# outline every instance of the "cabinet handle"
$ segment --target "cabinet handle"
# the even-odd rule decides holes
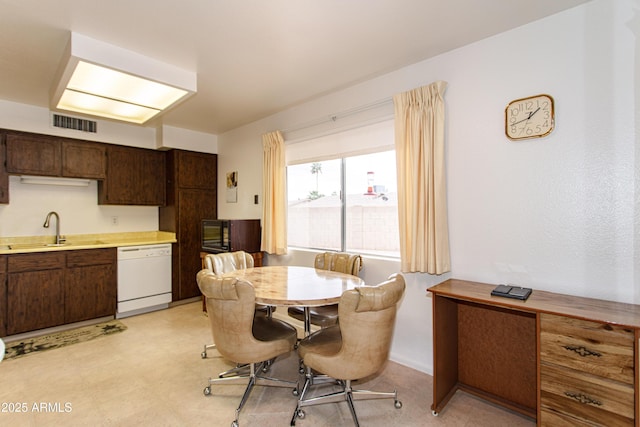
[[[567,392],[563,393],[568,397],[572,398],[580,403],[593,405],[602,406],[602,402],[598,400],[592,398],[588,396],[581,393]]]
[[[572,351],[583,357],[592,356],[597,357],[601,357],[602,355],[603,354],[593,351],[591,351],[587,349],[583,346],[572,346],[566,345],[568,346],[562,346],[567,350]]]

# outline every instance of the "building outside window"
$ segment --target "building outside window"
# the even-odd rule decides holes
[[[343,251],[384,256],[399,257],[399,249],[395,150],[385,150],[370,153],[289,165],[287,169],[288,195],[288,246],[324,250]]]

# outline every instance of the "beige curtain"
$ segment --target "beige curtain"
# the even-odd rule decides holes
[[[275,131],[263,135],[263,206],[261,250],[271,254],[283,255],[287,253],[286,205],[286,169],[284,140],[280,131]]]
[[[425,272],[431,274],[441,274],[450,270],[450,265],[444,155],[444,132],[445,110],[443,96],[447,86],[446,82],[440,81],[394,96],[395,120],[395,140],[397,161],[401,272]]]

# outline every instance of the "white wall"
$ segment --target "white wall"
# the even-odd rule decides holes
[[[156,133],[157,149],[182,149],[196,151],[206,153],[217,153],[217,136],[215,135],[163,125],[158,127]]]
[[[234,133],[234,137],[222,143],[221,135],[218,136],[218,217],[222,219],[257,219],[262,217],[262,149],[261,134],[252,131],[248,132],[246,128],[242,128]],[[237,172],[237,203],[226,203],[226,174],[234,171]],[[254,204],[254,195],[258,195],[259,203]]]
[[[384,99],[398,93],[439,80],[448,81],[446,137],[449,221],[451,245],[452,273],[440,277],[421,274],[406,274],[408,287],[398,318],[392,359],[431,373],[431,301],[424,289],[449,277],[496,283],[511,282],[539,289],[640,304],[640,177],[639,120],[640,90],[634,83],[639,80],[640,48],[635,40],[640,31],[640,0],[595,1],[332,94],[219,136],[220,172],[239,170],[239,190],[246,194],[261,193],[261,133],[292,128]],[[512,143],[504,136],[504,108],[510,100],[540,93],[552,94],[556,102],[556,130],[547,138]],[[365,259],[366,282],[379,282],[398,269],[398,263]],[[260,217],[259,210],[243,201],[233,205],[219,199],[220,217]],[[312,256],[294,253],[280,259],[270,256],[267,263],[310,263]],[[340,120],[325,127],[343,125]]]
[[[21,184],[18,177],[11,176],[9,186],[10,204],[4,205],[0,204],[0,237],[37,236],[47,236],[55,234],[54,229],[44,229],[42,225],[48,212],[55,211],[59,213],[61,218],[61,233],[65,235],[151,231],[158,231],[158,208],[143,206],[110,206],[97,204],[97,182],[92,180],[88,187],[71,187]],[[0,128],[32,132],[151,149],[160,149],[176,148],[211,153],[217,153],[217,136],[178,128],[164,126],[160,128],[137,126],[101,120],[97,120],[98,133],[94,134],[72,130],[54,128],[51,124],[50,110],[42,108],[0,100]],[[117,225],[113,224],[112,218],[117,216]]]
[[[48,109],[4,100],[0,100],[0,128],[46,134],[123,145],[152,149],[156,149],[156,133],[154,128],[124,124],[105,120],[97,120],[97,133],[91,133],[53,127],[51,113]]]
[[[56,211],[60,218],[60,231],[62,235],[111,233],[154,231],[158,230],[158,208],[146,206],[103,206],[97,204],[97,181],[90,181],[89,187],[74,187],[24,184],[20,183],[20,177],[10,176],[10,204],[0,206],[0,236],[5,237],[34,236],[55,236],[55,229],[53,223],[49,229],[42,228],[48,211]],[[112,220],[115,216],[118,224],[113,224]]]

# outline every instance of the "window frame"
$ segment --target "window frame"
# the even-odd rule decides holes
[[[293,163],[287,165],[287,195],[289,190],[288,186],[289,180],[289,166],[309,165],[315,162],[319,162],[335,160],[340,160],[340,165],[339,169],[340,177],[339,181],[340,185],[339,197],[340,203],[340,247],[339,252],[355,252],[347,248],[347,212],[348,208],[347,201],[347,162],[349,158],[357,157],[372,154],[388,152],[393,152],[395,157],[395,147],[382,146],[377,149],[367,150],[366,152],[354,153],[345,153],[339,156],[328,156],[325,158],[317,158],[307,161],[300,161]],[[390,254],[379,254],[374,251],[368,253],[366,249],[359,250],[358,253],[369,256],[392,259],[400,259],[400,251],[399,246],[397,252]],[[301,246],[289,243],[288,247],[302,250],[323,251],[332,251],[337,249],[308,246]],[[289,205],[287,205],[287,214],[289,217]],[[289,225],[287,225],[287,232],[289,232]],[[396,186],[395,193],[398,191]]]

